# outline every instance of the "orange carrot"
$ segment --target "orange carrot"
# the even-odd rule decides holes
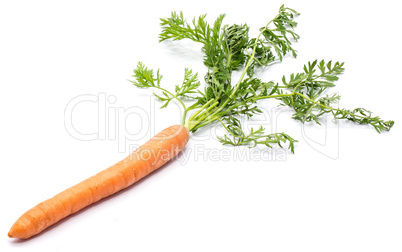
[[[26,239],[35,235],[64,218],[86,207],[131,185],[160,167],[179,153],[185,146],[189,139],[189,131],[185,127],[178,125],[174,125],[163,130],[137,149],[126,158],[112,166],[45,201],[37,205],[23,214],[14,224],[7,235],[12,238],[17,238]]]

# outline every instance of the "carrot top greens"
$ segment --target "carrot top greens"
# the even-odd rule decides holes
[[[295,74],[282,78],[281,84],[271,81],[267,82],[255,77],[255,69],[282,61],[284,57],[289,54],[296,58],[297,52],[292,46],[292,42],[297,41],[300,36],[293,31],[297,24],[293,18],[300,14],[292,9],[281,6],[277,15],[262,28],[256,38],[249,38],[249,27],[245,24],[223,25],[224,15],[220,15],[211,26],[206,21],[206,14],[193,19],[190,23],[185,20],[182,13],[172,12],[170,17],[161,19],[162,31],[159,36],[160,42],[170,39],[175,40],[189,39],[202,44],[202,50],[204,54],[204,64],[208,69],[204,79],[206,86],[203,91],[199,90],[201,84],[198,78],[198,74],[189,69],[185,68],[183,84],[176,86],[173,93],[160,86],[162,77],[158,70],[155,74],[140,61],[134,71],[132,83],[137,87],[158,89],[160,93],[154,95],[163,103],[162,108],[167,106],[174,99],[183,106],[184,112],[182,119],[182,123],[189,131],[194,132],[203,127],[215,122],[221,124],[228,133],[218,139],[222,144],[255,146],[261,144],[271,147],[274,143],[280,145],[286,142],[293,153],[296,140],[284,133],[276,133],[266,134],[264,128],[252,129],[247,133],[243,130],[240,118],[245,117],[249,119],[256,114],[262,113],[259,107],[258,100],[274,98],[281,101],[281,105],[290,106],[294,111],[292,118],[303,122],[314,122],[319,124],[320,116],[331,113],[335,119],[346,119],[359,124],[368,124],[373,126],[378,132],[387,131],[394,125],[394,121],[385,121],[363,108],[358,108],[351,110],[332,107],[341,97],[336,94],[330,95],[324,94],[327,89],[335,86],[334,82],[338,80],[338,76],[344,71],[344,63],[336,62],[314,61],[304,65],[303,72]],[[240,79],[232,81],[232,74],[235,70],[241,72]],[[185,105],[192,101],[191,105]]]

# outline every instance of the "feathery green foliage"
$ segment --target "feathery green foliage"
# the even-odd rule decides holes
[[[240,118],[249,118],[262,112],[257,101],[268,98],[280,100],[282,105],[291,107],[294,111],[292,118],[303,123],[310,122],[320,123],[320,118],[325,114],[332,114],[335,119],[345,119],[360,124],[367,124],[373,126],[378,132],[387,131],[393,126],[393,121],[385,121],[363,108],[359,108],[351,110],[334,107],[341,97],[336,94],[323,94],[334,85],[344,70],[344,63],[319,61],[308,62],[301,73],[291,74],[289,78],[283,77],[281,86],[273,81],[264,81],[256,77],[256,69],[263,69],[272,64],[280,62],[288,55],[297,58],[297,52],[293,47],[292,43],[298,40],[299,36],[294,30],[297,24],[294,18],[300,14],[292,9],[281,6],[277,15],[263,27],[259,29],[259,34],[251,39],[249,34],[250,28],[245,24],[237,24],[229,25],[223,24],[225,15],[218,16],[214,23],[210,25],[206,20],[206,15],[202,15],[187,22],[182,12],[172,12],[170,17],[160,19],[162,31],[159,36],[160,42],[167,40],[180,40],[187,39],[202,44],[202,51],[204,55],[203,63],[208,69],[204,79],[206,85],[203,90],[198,90],[201,84],[198,80],[198,74],[193,74],[192,70],[186,69],[183,82],[175,87],[175,92],[171,92],[161,87],[161,76],[158,69],[155,76],[154,72],[140,63],[134,71],[132,83],[141,88],[153,88],[159,90],[161,94],[153,94],[163,103],[162,108],[167,106],[172,100],[176,100],[183,106],[184,112],[181,123],[192,132],[212,123],[219,122],[228,134],[218,138],[221,143],[231,145],[246,145],[252,147],[263,145],[270,147],[275,144],[281,147],[285,144],[294,152],[294,145],[297,141],[285,133],[265,133],[265,128],[251,129],[249,133],[244,132]],[[241,73],[239,80],[233,82],[232,75],[235,70]],[[190,106],[186,105],[185,101],[193,101]]]

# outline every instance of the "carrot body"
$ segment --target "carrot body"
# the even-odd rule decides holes
[[[185,127],[178,125],[174,125],[163,130],[137,149],[126,158],[112,166],[66,190],[43,202],[37,205],[23,214],[14,224],[7,235],[12,238],[17,238],[26,239],[35,235],[64,218],[86,207],[131,185],[160,167],[179,153],[185,146],[189,139],[189,132]]]

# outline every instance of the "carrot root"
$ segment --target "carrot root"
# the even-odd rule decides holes
[[[126,158],[112,166],[87,179],[43,202],[37,205],[23,214],[14,224],[9,231],[8,236],[14,238],[27,239],[41,232],[45,229],[62,219],[84,208],[133,184],[157,169],[174,157],[184,148],[189,139],[189,131],[184,127],[180,125],[174,125],[165,129],[153,137],[147,142],[134,151]]]

